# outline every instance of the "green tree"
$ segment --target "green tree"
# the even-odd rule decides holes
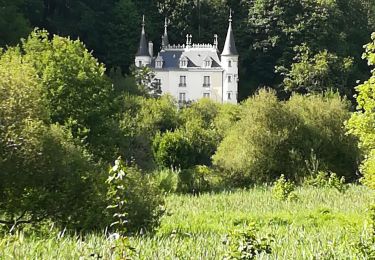
[[[290,111],[298,116],[303,123],[303,127],[301,129],[300,140],[293,144],[294,149],[300,151],[301,161],[309,162],[303,166],[307,167],[305,175],[309,169],[311,163],[318,163],[319,170],[327,172],[332,171],[340,176],[344,176],[346,180],[351,181],[356,179],[357,163],[359,156],[359,152],[355,138],[347,135],[343,122],[350,118],[350,102],[344,98],[341,98],[338,93],[328,92],[326,94],[304,95],[300,95],[294,94],[285,105]],[[314,156],[313,162],[311,156]]]
[[[306,43],[314,55],[325,50],[340,57],[353,57],[353,79],[348,82],[346,87],[351,90],[355,83],[355,79],[363,78],[367,73],[360,58],[361,51],[359,47],[365,43],[370,30],[367,13],[363,3],[359,0],[317,1],[310,0],[304,1],[256,0],[249,3],[249,9],[247,25],[244,30],[248,31],[247,42],[238,44],[242,50],[243,61],[242,66],[247,75],[251,75],[249,80],[245,75],[241,78],[250,81],[253,87],[264,86],[275,86],[281,83],[283,78],[276,74],[274,70],[275,66],[290,67],[293,61],[295,47]]]
[[[357,92],[358,90],[357,100],[358,104],[357,111],[352,116],[348,122],[349,133],[350,133],[358,137],[359,141],[359,145],[362,150],[365,157],[364,161],[362,162],[361,171],[364,176],[364,182],[370,187],[374,189],[375,187],[375,110],[375,69],[372,70],[372,75],[368,80],[356,87]],[[372,41],[366,45],[366,49],[363,58],[367,59],[369,66],[375,66],[375,32],[372,35]]]
[[[178,119],[177,108],[175,100],[166,94],[159,99],[142,97],[130,96],[123,96],[120,103],[119,122],[121,131],[122,139],[119,152],[128,160],[134,160],[142,169],[146,168],[148,169],[154,167],[154,163],[152,149],[152,143],[155,135],[159,132],[163,133],[167,131],[172,131],[178,127]]]
[[[301,124],[299,118],[289,111],[278,101],[274,91],[262,90],[258,94],[246,101],[243,105],[239,121],[228,133],[218,147],[217,151],[213,157],[213,163],[219,167],[226,173],[226,177],[232,180],[233,185],[244,185],[254,182],[260,182],[271,181],[286,172],[290,177],[296,174],[293,168],[293,161],[290,153],[291,145],[298,136],[298,130]]]
[[[59,226],[80,229],[85,228],[92,229],[100,226],[103,221],[102,215],[93,209],[101,206],[101,186],[96,184],[102,179],[99,173],[100,165],[95,164],[85,150],[76,143],[69,131],[57,124],[50,125],[49,111],[45,105],[49,103],[44,99],[42,83],[33,64],[26,60],[19,48],[12,48],[0,55],[0,176],[2,180],[0,186],[0,207],[1,223],[13,228],[24,223],[34,223],[49,218]]]
[[[321,51],[317,54],[313,55],[310,49],[305,45],[294,48],[297,52],[290,69],[288,69],[281,67],[277,67],[277,70],[284,76],[283,85],[285,90],[293,92],[308,93],[317,93],[329,90],[339,91],[342,94],[351,95],[351,90],[347,88],[353,63],[353,59],[348,57],[346,58],[341,58],[334,54],[328,52],[327,50]]]
[[[17,0],[13,1],[5,0],[0,0],[0,30],[1,34],[0,43],[0,47],[3,47],[7,45],[13,45],[19,42],[21,37],[26,37],[31,30],[30,24],[28,20],[22,12],[22,4],[26,1],[22,0]]]
[[[358,151],[355,140],[351,137],[346,136],[343,122],[350,117],[348,102],[337,94],[331,93],[307,96],[297,95],[292,96],[290,100],[285,102],[278,101],[275,91],[261,90],[258,94],[248,100],[242,105],[239,116],[240,120],[231,127],[218,147],[213,159],[214,164],[223,170],[223,175],[235,185],[241,186],[256,182],[260,183],[272,181],[283,174],[289,179],[300,181],[309,173],[310,164],[319,162],[319,170],[332,171],[349,180],[356,178],[355,173],[357,167]],[[311,162],[311,152],[315,161]]]

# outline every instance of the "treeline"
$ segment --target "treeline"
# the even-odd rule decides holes
[[[101,229],[111,224],[114,216],[126,216],[128,231],[137,231],[141,228],[150,230],[157,224],[162,211],[160,206],[164,203],[159,190],[196,193],[225,188],[247,187],[254,184],[269,183],[283,175],[297,183],[320,172],[333,173],[349,181],[358,179],[357,170],[361,157],[355,138],[347,133],[343,123],[351,118],[350,102],[337,92],[329,91],[319,94],[294,94],[286,101],[279,101],[276,90],[262,89],[240,105],[220,104],[204,99],[180,109],[173,98],[167,95],[156,98],[146,94],[147,86],[137,84],[130,79],[125,79],[112,70],[110,79],[105,73],[105,66],[97,61],[80,41],[58,36],[50,36],[46,31],[36,30],[19,45],[0,52],[0,223],[12,229],[23,223],[36,223],[47,220],[53,221],[57,226],[80,230]],[[350,120],[350,129],[360,140],[365,153],[369,156],[361,170],[370,181],[373,175],[373,142],[374,122],[373,111],[374,83],[371,79],[359,87],[358,103],[365,112],[359,111]],[[368,44],[365,55],[370,65],[374,65],[373,44]],[[120,205],[123,212],[112,214],[112,208],[106,207],[113,204]],[[113,167],[113,161],[120,156],[116,163]]]
[[[337,89],[351,99],[354,93],[353,89],[357,80],[363,80],[369,77],[368,67],[361,59],[362,47],[368,40],[370,33],[375,30],[375,4],[373,0],[335,0],[321,1],[309,0],[305,1],[295,0],[284,1],[280,0],[233,1],[199,0],[184,1],[168,0],[110,0],[106,1],[90,0],[1,0],[0,4],[0,46],[11,45],[19,42],[20,37],[26,37],[34,27],[45,28],[50,32],[64,36],[79,37],[101,62],[105,63],[109,69],[119,67],[125,73],[129,73],[129,67],[133,62],[139,39],[141,15],[145,13],[147,31],[150,40],[154,41],[156,50],[160,48],[164,17],[168,17],[170,21],[169,31],[171,42],[183,44],[186,33],[191,33],[195,42],[212,42],[214,33],[218,34],[221,49],[225,38],[229,8],[234,11],[234,27],[237,45],[240,55],[240,98],[244,99],[253,93],[260,87],[267,86],[276,89],[279,97],[288,97],[292,91],[303,93],[328,89]]]

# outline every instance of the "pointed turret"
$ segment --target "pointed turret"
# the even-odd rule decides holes
[[[152,52],[152,42],[148,43],[146,38],[145,27],[145,18],[143,14],[141,38],[139,45],[138,50],[135,57],[135,65],[138,67],[146,66],[151,64],[151,62],[152,56],[151,58]],[[151,50],[151,54],[150,52]]]
[[[142,29],[140,42],[136,56],[150,56],[147,39],[146,40],[145,25],[145,18],[143,14]]]
[[[238,52],[236,48],[233,31],[232,28],[232,11],[230,11],[229,24],[228,30],[226,38],[225,45],[223,51],[221,55],[225,56],[234,55],[238,55]]]
[[[164,31],[164,35],[162,37],[162,48],[166,48],[169,44],[168,33],[167,26],[168,28],[168,21],[166,17],[165,19],[165,23],[164,27],[165,27]]]
[[[223,95],[223,102],[237,103],[238,89],[238,60],[239,56],[236,48],[232,26],[232,11],[230,11],[228,32],[226,38],[225,45],[223,51],[221,55],[221,65],[224,70]]]

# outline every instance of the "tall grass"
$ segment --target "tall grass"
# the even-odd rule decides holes
[[[271,255],[258,257],[264,259],[358,259],[353,250],[353,245],[361,237],[365,238],[370,235],[366,229],[366,209],[373,201],[373,193],[364,187],[352,185],[345,193],[339,193],[336,189],[299,188],[295,191],[299,199],[295,201],[279,201],[274,199],[269,188],[261,187],[245,190],[215,194],[206,194],[199,196],[177,195],[167,195],[167,215],[163,217],[161,225],[154,236],[136,236],[131,238],[131,243],[136,252],[136,259],[221,259],[225,251],[225,247],[222,242],[225,235],[233,228],[239,228],[247,223],[256,222],[258,226],[260,235],[270,234],[274,236],[273,251]],[[43,237],[36,235],[26,235],[20,233],[13,236],[6,236],[0,239],[0,259],[90,259],[100,256],[104,259],[111,259],[113,255],[113,242],[106,238],[105,234],[94,234],[87,236],[83,239],[76,236],[63,236],[53,233]]]

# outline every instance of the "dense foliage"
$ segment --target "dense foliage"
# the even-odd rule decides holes
[[[296,48],[304,45],[311,50],[308,64],[318,66],[314,69],[316,76],[323,74],[330,83],[339,80],[340,86],[335,86],[351,97],[356,80],[366,78],[369,71],[361,59],[362,47],[368,40],[368,36],[374,29],[375,5],[372,0],[330,0],[326,1],[272,0],[239,1],[227,0],[223,1],[211,0],[187,1],[165,0],[109,0],[105,1],[93,0],[75,0],[71,1],[51,0],[0,0],[0,46],[16,44],[20,37],[26,37],[33,27],[45,28],[52,33],[82,39],[98,59],[110,68],[120,67],[123,72],[128,72],[138,46],[142,13],[146,15],[146,27],[149,38],[155,45],[155,51],[160,48],[164,17],[170,19],[169,36],[172,43],[184,43],[186,33],[193,34],[193,42],[208,43],[213,42],[213,34],[219,34],[219,48],[223,47],[227,28],[229,8],[234,11],[234,27],[237,45],[240,55],[240,99],[248,97],[260,86],[278,87],[285,79],[274,70],[276,66],[291,68],[294,63],[301,63],[293,58],[297,56]],[[334,60],[343,60],[348,57],[352,60],[351,77],[337,75],[343,67],[330,63]],[[315,63],[322,59],[327,59],[328,68],[318,71],[323,65]],[[305,76],[305,82],[315,76]],[[319,86],[325,90],[333,86]],[[282,96],[284,87],[278,93]]]
[[[348,189],[345,182],[358,180],[358,162],[362,152],[364,161],[359,169],[367,186],[375,188],[375,115],[375,70],[368,80],[358,86],[357,113],[350,113],[354,82],[368,77],[368,68],[360,58],[361,47],[374,27],[375,4],[369,0],[289,1],[274,0],[230,1],[205,0],[197,1],[144,0],[140,1],[126,0],[93,1],[23,0],[12,1],[0,0],[0,57],[0,224],[12,232],[29,224],[52,223],[55,227],[80,232],[103,230],[121,233],[123,244],[113,248],[127,247],[126,234],[157,230],[164,211],[164,199],[159,190],[205,196],[204,192],[275,182],[274,192],[279,199],[296,204],[305,199],[297,197],[298,187],[294,183],[343,192]],[[221,104],[205,99],[179,106],[174,98],[161,92],[153,82],[154,74],[148,67],[138,70],[131,66],[139,38],[139,19],[144,12],[147,16],[147,31],[158,49],[163,16],[170,18],[170,40],[180,42],[186,32],[192,33],[197,41],[211,42],[214,32],[223,40],[227,26],[227,8],[234,8],[234,27],[241,60],[240,71],[242,104]],[[268,241],[257,241],[254,231],[236,233],[229,245],[229,257],[252,257],[260,253],[271,253]],[[363,54],[371,67],[375,65],[375,35]],[[167,237],[190,236],[182,231],[185,223],[165,233]],[[344,127],[345,120],[353,136],[348,135]],[[248,220],[234,219],[230,221],[247,224]],[[47,28],[51,34],[45,30],[31,29],[37,26]]]
[[[319,167],[324,170],[332,170],[340,175],[355,178],[354,173],[357,166],[358,151],[353,138],[346,136],[343,122],[350,117],[348,102],[342,99],[339,95],[331,93],[307,96],[295,95],[287,102],[279,102],[274,91],[263,90],[243,104],[239,122],[230,130],[218,147],[217,151],[213,157],[214,164],[221,168],[227,178],[242,185],[247,182],[266,182],[271,181],[283,174],[289,178],[300,181],[305,175],[310,174],[311,154],[315,155],[315,160],[319,161]]]
[[[362,84],[357,87],[359,93],[357,97],[358,107],[358,111],[353,114],[348,123],[348,125],[350,132],[358,137],[360,146],[365,156],[361,169],[365,177],[364,182],[370,187],[374,189],[375,187],[375,71],[373,68],[372,72],[372,76]],[[372,36],[372,42],[366,45],[366,50],[362,58],[368,59],[368,65],[373,66],[375,65],[375,32]]]
[[[93,209],[99,205],[97,199],[100,195],[100,190],[95,189],[96,183],[101,182],[100,167],[93,162],[90,155],[76,142],[68,129],[58,124],[51,123],[47,100],[43,98],[44,89],[35,67],[21,55],[19,48],[14,48],[1,55],[0,60],[0,151],[0,176],[2,180],[0,186],[1,202],[0,213],[4,218],[2,222],[11,227],[23,223],[32,223],[51,218],[62,226],[78,228],[89,227],[93,228],[100,218]],[[84,211],[80,210],[85,207]]]

